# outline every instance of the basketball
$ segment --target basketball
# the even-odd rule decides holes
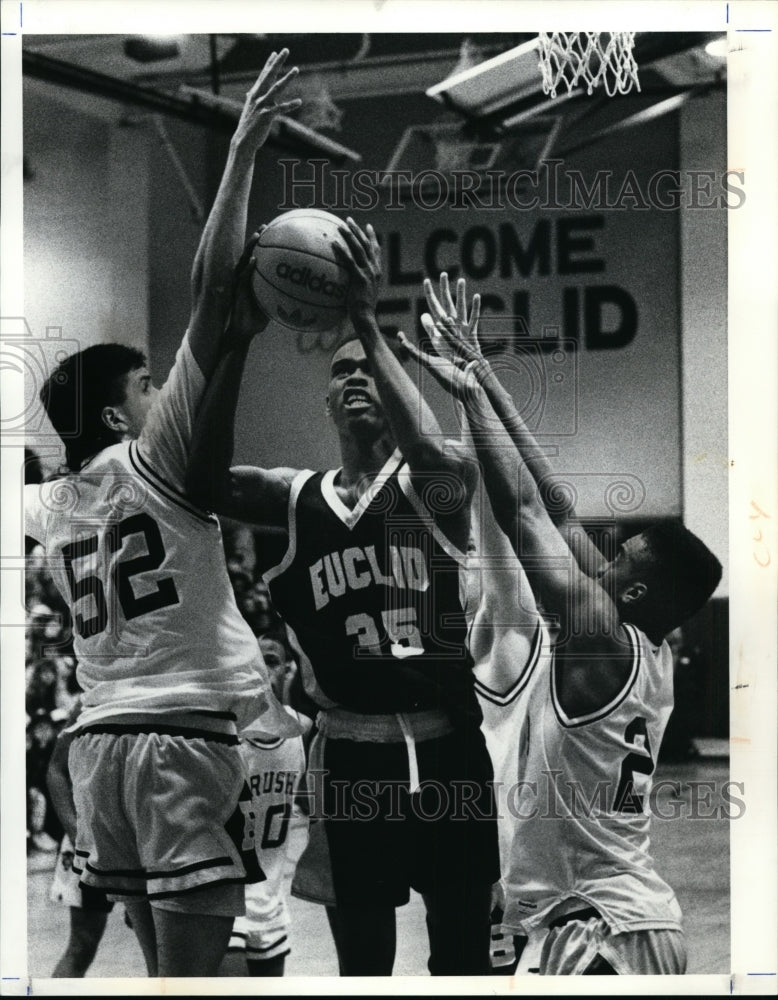
[[[333,241],[344,245],[337,229],[344,224],[335,216],[325,211],[310,208],[290,210],[274,219],[261,234],[254,253],[255,268],[252,278],[253,290],[259,305],[270,319],[292,330],[322,332],[336,328],[345,318],[349,273],[336,259],[332,249]]]

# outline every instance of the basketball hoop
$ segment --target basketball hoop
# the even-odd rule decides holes
[[[628,93],[634,86],[640,91],[637,73],[638,67],[633,55],[635,32],[595,33],[591,32],[551,33],[540,32],[539,37],[539,53],[544,93],[556,99],[558,86],[564,81],[569,94],[579,83],[585,82],[589,96],[602,82],[609,97]]]

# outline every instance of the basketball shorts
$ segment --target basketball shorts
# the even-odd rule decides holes
[[[88,886],[79,887],[79,876],[73,871],[74,849],[69,837],[65,833],[58,851],[49,898],[53,902],[87,911],[110,912],[114,905],[102,891]]]
[[[572,920],[558,927],[551,927],[543,944],[540,960],[540,975],[578,975],[607,974],[630,975],[684,975],[687,961],[684,933],[678,929],[650,929],[614,934],[603,918],[593,916],[586,919]]]
[[[148,726],[94,725],[75,737],[70,749],[69,762],[78,826],[74,868],[83,884],[103,890],[112,899],[144,898],[161,909],[229,916],[244,914],[244,884],[264,879],[254,850],[252,813],[235,735],[206,732],[192,736],[172,735],[163,722]]]
[[[408,750],[405,742],[369,742],[316,735],[309,759],[309,779],[320,783],[310,829],[309,844],[298,865],[292,888],[294,896],[331,905],[403,905],[409,901],[411,888],[422,894],[455,888],[458,883],[491,884],[500,877],[492,766],[480,728],[475,727],[416,742],[415,751],[419,785],[412,794]]]

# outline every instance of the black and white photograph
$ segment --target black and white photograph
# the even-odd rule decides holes
[[[433,993],[775,994],[778,984],[776,785],[778,583],[777,12],[768,2],[474,3],[381,0],[233,3],[3,2],[1,330],[2,569],[0,993],[4,995]],[[628,976],[587,986],[577,976]]]

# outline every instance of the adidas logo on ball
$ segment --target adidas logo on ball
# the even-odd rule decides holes
[[[276,271],[277,276],[295,285],[301,285],[313,292],[320,292],[326,296],[340,300],[345,297],[345,286],[327,279],[324,273],[317,275],[312,272],[310,267],[292,267],[281,261],[277,266]]]

